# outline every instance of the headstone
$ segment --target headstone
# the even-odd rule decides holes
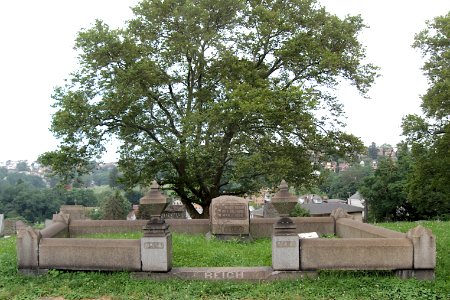
[[[220,196],[212,200],[210,208],[211,234],[218,236],[248,236],[249,234],[250,223],[249,218],[249,210],[248,201],[243,198],[232,196]]]
[[[187,214],[186,209],[184,205],[169,205],[164,211],[161,215],[164,219],[185,219],[187,218]]]
[[[275,208],[271,202],[272,201],[266,201],[264,205],[263,212],[263,217],[266,218],[278,218],[279,216],[279,215]]]
[[[80,205],[62,205],[60,208],[60,213],[67,214],[69,214],[71,220],[82,220],[86,219],[86,209],[84,206]]]
[[[0,214],[0,237],[4,236],[3,235],[4,229],[4,215],[2,214]]]

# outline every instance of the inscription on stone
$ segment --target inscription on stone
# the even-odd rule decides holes
[[[293,241],[276,241],[276,247],[279,248],[292,248],[296,247],[297,243]]]
[[[242,220],[246,219],[246,213],[247,205],[243,204],[227,204],[223,203],[221,204],[216,206],[215,209],[215,214],[218,220],[219,219]]]
[[[249,235],[249,216],[248,201],[242,198],[231,196],[221,196],[213,199],[210,207],[211,217],[211,233],[217,235]]]
[[[147,249],[164,249],[164,243],[162,242],[145,242],[144,244],[144,248]]]
[[[244,272],[240,271],[225,271],[221,272],[205,272],[204,275],[204,279],[243,279],[244,277]]]

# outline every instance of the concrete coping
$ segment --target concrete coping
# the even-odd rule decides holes
[[[61,232],[68,229],[68,225],[62,222],[54,222],[49,226],[41,230],[40,233],[43,239],[44,238],[49,238],[53,237],[57,235]]]
[[[349,227],[355,230],[365,233],[374,237],[383,238],[402,238],[406,237],[406,234],[388,229],[357,221],[347,218],[340,218],[336,220],[336,234],[338,235],[339,231],[338,226],[342,226]],[[346,238],[348,236],[339,236],[342,238]]]
[[[168,272],[136,272],[131,274],[131,277],[135,279],[154,280],[168,280],[172,279],[195,280],[201,280],[218,281],[222,280],[231,281],[268,281],[284,279],[297,279],[309,277],[317,278],[317,272],[313,271],[276,271],[270,267],[194,267],[190,268],[173,268]]]

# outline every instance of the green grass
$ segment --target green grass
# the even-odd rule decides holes
[[[208,240],[202,235],[192,235],[175,233],[173,236],[173,267],[212,267],[235,266],[271,266],[271,241],[269,238],[256,240],[252,242],[244,243],[236,241],[238,240],[223,241],[213,238]],[[142,237],[142,233],[136,232],[137,233],[111,234],[95,234],[83,235],[82,238],[133,239],[138,239]],[[193,249],[201,249],[201,251],[193,251]]]
[[[0,239],[0,299],[39,299],[43,297],[63,297],[67,299],[93,299],[103,297],[111,299],[444,299],[450,299],[450,222],[422,222],[423,226],[432,229],[437,238],[437,264],[435,281],[400,280],[388,273],[378,272],[321,272],[318,278],[312,279],[256,283],[191,281],[175,280],[161,282],[130,279],[129,273],[123,272],[66,272],[51,270],[46,276],[28,277],[18,274],[16,268],[15,238]],[[174,238],[174,262],[177,266],[264,265],[270,264],[270,240],[263,240],[248,244],[242,244],[234,242],[206,241],[201,237],[193,237],[176,234]],[[418,224],[416,223],[388,223],[378,225],[404,232]],[[138,238],[141,234],[126,235],[125,238]],[[114,238],[108,234],[105,238]],[[254,258],[262,254],[263,258]],[[122,234],[116,238],[124,238]]]

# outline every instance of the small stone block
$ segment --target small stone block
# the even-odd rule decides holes
[[[172,237],[170,233],[163,237],[145,237],[141,238],[141,252],[142,270],[145,271],[168,272],[172,267]]]
[[[427,270],[421,269],[423,270],[417,270],[412,269],[408,270],[397,270],[395,271],[395,275],[401,279],[409,279],[414,278],[418,280],[435,280],[435,273],[434,269],[432,270]]]
[[[272,266],[274,270],[300,270],[300,258],[299,239],[297,235],[287,236],[278,236],[274,235],[272,238]]]

